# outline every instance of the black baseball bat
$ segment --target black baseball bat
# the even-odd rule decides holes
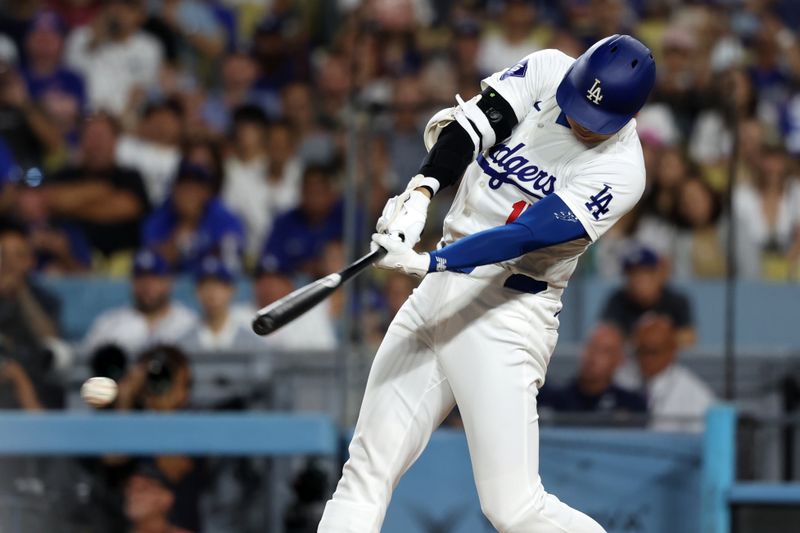
[[[252,323],[252,328],[255,333],[262,336],[270,334],[306,312],[326,298],[347,281],[386,255],[387,251],[383,248],[378,249],[360,258],[338,273],[334,273],[313,282],[298,289],[258,311]]]

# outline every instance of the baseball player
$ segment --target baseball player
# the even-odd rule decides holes
[[[433,116],[424,132],[428,156],[404,193],[387,201],[372,242],[389,250],[378,266],[426,277],[394,318],[375,357],[343,475],[321,518],[320,533],[372,533],[380,530],[394,485],[422,452],[434,430],[456,403],[459,407],[469,447],[475,481],[484,514],[500,533],[603,533],[600,524],[545,492],[538,474],[538,423],[536,397],[557,339],[561,296],[581,254],[637,203],[645,186],[644,161],[633,118],[645,102],[655,81],[655,64],[650,50],[629,35],[614,35],[598,42],[576,60],[555,49],[532,53],[515,65],[483,80],[481,94]],[[463,178],[444,224],[443,239],[435,252],[417,254],[411,247],[419,241],[430,197]]]

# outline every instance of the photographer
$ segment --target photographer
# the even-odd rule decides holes
[[[174,527],[169,519],[169,511],[173,508],[175,497],[170,488],[169,483],[159,471],[147,465],[143,465],[126,481],[124,493],[124,510],[126,517],[130,522],[130,533],[189,533],[189,531],[181,528]]]
[[[170,412],[188,409],[192,382],[192,375],[189,359],[182,351],[174,347],[162,345],[146,351],[140,355],[137,363],[119,383],[119,394],[117,402],[117,409],[122,410],[138,409],[159,412]],[[174,503],[169,512],[169,523],[191,531],[201,531],[199,501],[207,482],[205,464],[203,460],[184,456],[159,456],[148,460],[142,460],[143,465],[151,463],[162,477],[166,488],[171,491],[174,497]]]

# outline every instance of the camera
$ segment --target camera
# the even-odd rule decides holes
[[[157,395],[164,394],[171,388],[175,374],[174,363],[167,349],[162,349],[154,350],[146,365],[146,373],[145,388],[149,393]]]

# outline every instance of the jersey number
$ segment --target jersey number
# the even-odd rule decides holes
[[[515,221],[522,213],[525,209],[531,205],[527,201],[521,200],[512,204],[512,210],[507,219],[505,224],[509,224]]]

